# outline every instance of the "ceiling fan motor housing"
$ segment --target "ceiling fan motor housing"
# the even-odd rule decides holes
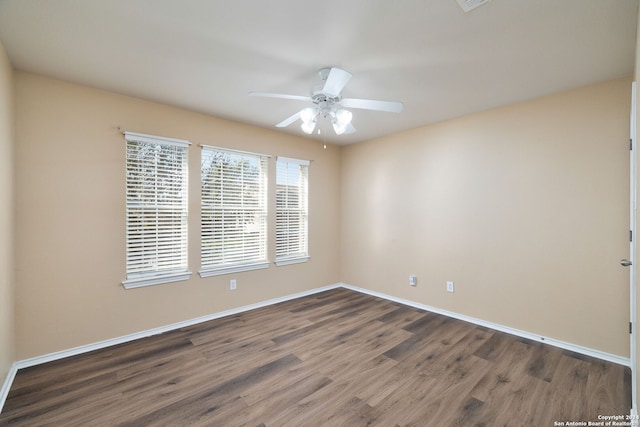
[[[323,92],[322,86],[315,86],[311,94],[311,101],[315,104],[320,108],[329,108],[335,104],[339,103],[341,98],[340,96],[334,97]]]

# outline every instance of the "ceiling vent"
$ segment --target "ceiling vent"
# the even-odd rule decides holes
[[[462,9],[466,12],[468,12],[480,6],[489,2],[491,0],[457,0],[458,3]]]

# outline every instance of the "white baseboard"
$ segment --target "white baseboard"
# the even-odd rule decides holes
[[[631,360],[628,358],[573,344],[547,337],[542,336],[494,323],[475,318],[408,300],[377,292],[344,283],[340,283],[341,287],[385,299],[420,309],[436,313],[507,333],[513,335],[529,339],[578,353],[626,366],[631,367]]]
[[[9,393],[12,384],[18,369],[15,363],[13,363],[9,371],[0,391],[0,414],[2,411],[2,409]]]
[[[16,374],[19,369],[25,368],[97,350],[174,330],[181,328],[232,315],[311,295],[341,287],[340,283],[331,285],[256,303],[176,323],[98,342],[18,361],[14,363],[6,378],[0,391],[0,414]]]
[[[180,322],[102,341],[65,350],[31,358],[19,361],[15,363],[18,369],[33,366],[92,351],[151,336],[216,319],[240,313],[311,295],[340,287],[341,283],[327,286],[256,303]]]
[[[18,361],[13,364],[6,378],[0,391],[0,414],[16,374],[19,369],[25,368],[124,343],[216,319],[319,293],[341,287],[424,310],[436,313],[507,333],[547,344],[589,356],[626,366],[631,366],[630,359],[596,350],[537,335],[505,326],[489,322],[404,299],[343,283],[338,283],[331,285],[232,309],[176,323],[94,343]]]

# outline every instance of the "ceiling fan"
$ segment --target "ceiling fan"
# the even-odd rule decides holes
[[[249,95],[255,96],[288,99],[302,101],[311,101],[313,105],[299,111],[276,125],[276,127],[286,127],[300,119],[302,123],[301,128],[305,133],[310,134],[314,131],[319,116],[330,120],[337,135],[355,133],[356,129],[351,122],[352,118],[352,113],[342,107],[351,108],[400,113],[403,108],[402,102],[383,101],[342,97],[342,91],[351,78],[352,74],[337,67],[319,69],[320,78],[324,83],[314,86],[311,91],[310,96],[291,95],[265,92],[250,92]]]

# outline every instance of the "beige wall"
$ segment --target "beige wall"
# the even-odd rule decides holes
[[[14,281],[13,245],[13,214],[14,208],[13,191],[13,70],[3,47],[0,42],[0,386],[4,380],[15,358],[14,349]]]
[[[324,151],[321,143],[282,134],[158,104],[17,71],[15,75],[16,131],[16,313],[17,359],[24,359],[124,335],[311,289],[339,282],[340,253],[336,250],[339,237],[339,150],[331,145]],[[199,143],[310,160],[310,259],[308,263],[201,279],[197,273],[199,266],[199,148]],[[116,126],[124,130],[190,140],[189,159],[190,176],[189,265],[193,275],[189,281],[125,290],[120,283],[125,277],[124,141]],[[270,194],[275,194],[275,157],[270,165]],[[270,251],[275,247],[273,214],[270,223]],[[230,278],[237,278],[238,290],[229,291]]]
[[[341,280],[346,283],[529,332],[625,357],[629,357],[628,318],[628,272],[617,263],[628,254],[628,192],[629,186],[628,145],[631,78],[623,78],[429,126],[342,149]],[[409,287],[408,275],[418,275],[418,287]],[[455,282],[455,293],[446,293],[446,280]]]
[[[343,281],[347,283],[530,332],[622,356],[628,356],[628,293],[625,270],[616,263],[627,254],[628,204],[628,136],[629,78],[611,81],[339,149],[331,146],[325,151],[319,143],[149,102],[20,72],[15,74],[16,140],[16,360],[78,346]],[[198,180],[199,144],[210,144],[277,155],[311,159],[310,263],[203,279],[198,277]],[[192,140],[190,155],[190,267],[194,274],[192,280],[126,291],[119,285],[124,276],[124,146],[116,125],[126,130]],[[414,289],[408,285],[408,274],[417,274],[419,283]],[[456,293],[445,292],[445,281],[454,280]],[[229,278],[238,279],[238,291],[228,291]]]

